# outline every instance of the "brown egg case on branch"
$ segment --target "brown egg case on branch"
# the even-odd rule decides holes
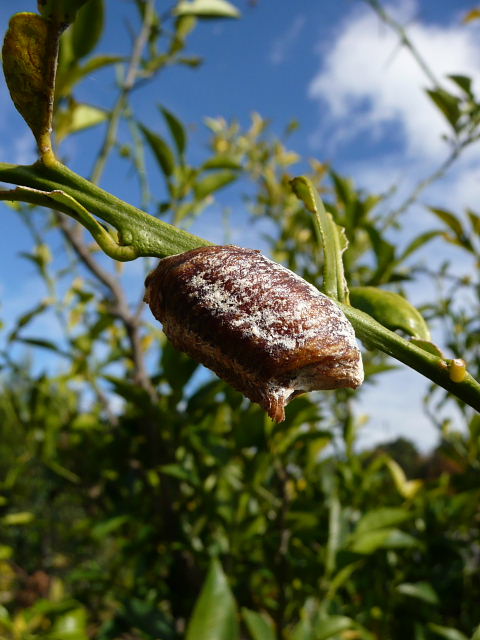
[[[265,257],[259,251],[228,245],[203,247],[162,259],[155,270],[147,278],[145,299],[173,345],[213,371],[252,401],[261,405],[272,419],[279,422],[285,419],[284,407],[296,396],[307,391],[359,386],[363,380],[363,367],[353,328],[341,310],[331,300],[293,272]]]

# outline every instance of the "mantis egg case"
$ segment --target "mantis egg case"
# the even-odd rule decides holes
[[[145,299],[173,345],[213,371],[252,401],[260,404],[274,421],[282,421],[285,417],[284,407],[296,396],[307,391],[345,387],[356,388],[363,382],[363,367],[353,328],[341,310],[331,300],[293,272],[263,256],[259,251],[228,245],[203,247],[162,259],[155,270],[147,278]]]

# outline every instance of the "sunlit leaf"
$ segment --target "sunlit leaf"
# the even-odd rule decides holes
[[[178,16],[191,15],[200,18],[236,18],[240,17],[240,12],[234,5],[226,0],[181,0],[174,10],[174,14]]]
[[[109,116],[109,112],[91,105],[80,103],[73,103],[66,109],[62,110],[57,114],[56,123],[56,137],[58,144],[69,135],[105,122]]]
[[[391,474],[396,487],[399,492],[404,498],[409,499],[413,498],[421,489],[423,485],[422,481],[418,479],[412,480],[407,479],[403,470],[397,462],[386,455],[386,464]]]
[[[231,183],[237,179],[237,174],[231,171],[224,170],[226,171],[219,171],[208,175],[194,184],[194,191],[197,198],[202,199],[224,187]]]
[[[9,513],[1,518],[0,521],[3,525],[8,526],[14,526],[25,525],[29,524],[33,521],[35,517],[33,513],[24,511],[24,512]]]
[[[418,310],[407,300],[399,294],[374,287],[355,287],[350,289],[350,301],[353,306],[360,309],[374,318],[383,325],[392,330],[400,330],[413,337],[425,340],[430,340],[431,336],[427,324]]]
[[[446,640],[468,640],[468,637],[458,630],[454,628],[443,626],[433,623],[429,623],[428,626],[431,631],[438,636]]]

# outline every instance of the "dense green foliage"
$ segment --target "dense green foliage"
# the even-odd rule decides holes
[[[244,640],[400,640],[469,639],[480,622],[480,417],[433,386],[424,403],[436,421],[436,407],[455,405],[459,424],[439,423],[439,448],[422,456],[404,439],[369,451],[359,451],[355,442],[365,419],[355,413],[355,393],[345,390],[301,396],[288,406],[286,422],[276,426],[254,405],[171,347],[137,301],[129,305],[120,270],[98,257],[86,236],[57,213],[15,207],[32,233],[34,247],[29,255],[49,293],[49,299],[35,300],[5,338],[11,344],[23,342],[50,354],[49,373],[35,374],[29,364],[2,353],[0,488],[0,638],[11,640]],[[96,69],[119,62],[117,57],[94,54],[102,29],[90,30],[93,7],[98,17],[102,3],[91,0],[64,37],[59,69],[56,119],[57,143],[86,127],[108,126],[92,178],[100,182],[106,160],[117,152],[137,170],[146,206],[178,225],[189,225],[228,184],[243,195],[251,221],[270,220],[270,254],[313,283],[321,283],[322,265],[311,217],[291,191],[289,181],[300,158],[269,133],[266,121],[256,114],[248,130],[220,119],[208,121],[211,148],[200,166],[189,165],[187,129],[175,115],[163,107],[164,129],[136,121],[129,108],[130,90],[169,64],[198,64],[182,52],[195,19],[179,1],[175,18],[156,15],[153,2],[136,2],[149,44],[141,60],[133,55],[120,81],[117,104],[111,113],[74,101],[75,86]],[[445,346],[455,358],[467,356],[470,371],[480,372],[478,275],[460,274],[446,262],[440,273],[429,273],[416,258],[433,238],[457,245],[459,252],[479,263],[479,216],[433,209],[431,232],[409,237],[400,213],[390,211],[380,196],[360,192],[351,181],[316,160],[311,162],[311,177],[350,242],[344,260],[347,280],[352,287],[383,286],[402,293],[405,284],[421,276],[444,293],[421,309],[431,324],[445,327]],[[454,103],[461,113],[446,110],[446,92],[432,91],[431,98],[452,124],[452,144],[473,144],[478,108],[469,84],[463,83],[466,98]],[[29,325],[44,314],[55,317],[63,332],[54,343],[29,331]],[[367,385],[392,366],[392,361],[364,347]],[[144,163],[145,152],[167,185],[160,202],[152,202]],[[232,13],[229,3],[196,1],[200,19],[206,4],[220,15]],[[132,139],[116,139],[116,123],[126,117]],[[66,249],[53,257],[49,247],[61,239]]]

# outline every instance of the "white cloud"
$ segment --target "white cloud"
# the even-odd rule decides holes
[[[269,59],[271,63],[277,65],[283,63],[286,59],[290,50],[294,45],[301,33],[305,24],[305,17],[299,14],[293,21],[287,32],[275,40],[269,52]]]
[[[336,131],[332,139],[339,145],[345,140],[350,141],[362,131],[375,136],[381,136],[386,127],[394,127],[395,136],[400,135],[403,150],[408,156],[433,160],[446,153],[440,134],[448,132],[448,126],[441,115],[425,94],[424,89],[431,85],[408,49],[400,46],[398,36],[369,9],[362,8],[349,16],[326,51],[323,46],[321,52],[322,67],[309,85],[309,96],[318,101],[322,109],[328,108],[327,116],[314,141],[328,144],[327,131],[331,134],[333,124]],[[473,30],[463,25],[440,26],[410,21],[407,27],[409,36],[436,76],[443,81],[446,74],[461,73],[480,79],[480,43]],[[403,19],[415,10],[415,3],[410,0],[399,4]]]

